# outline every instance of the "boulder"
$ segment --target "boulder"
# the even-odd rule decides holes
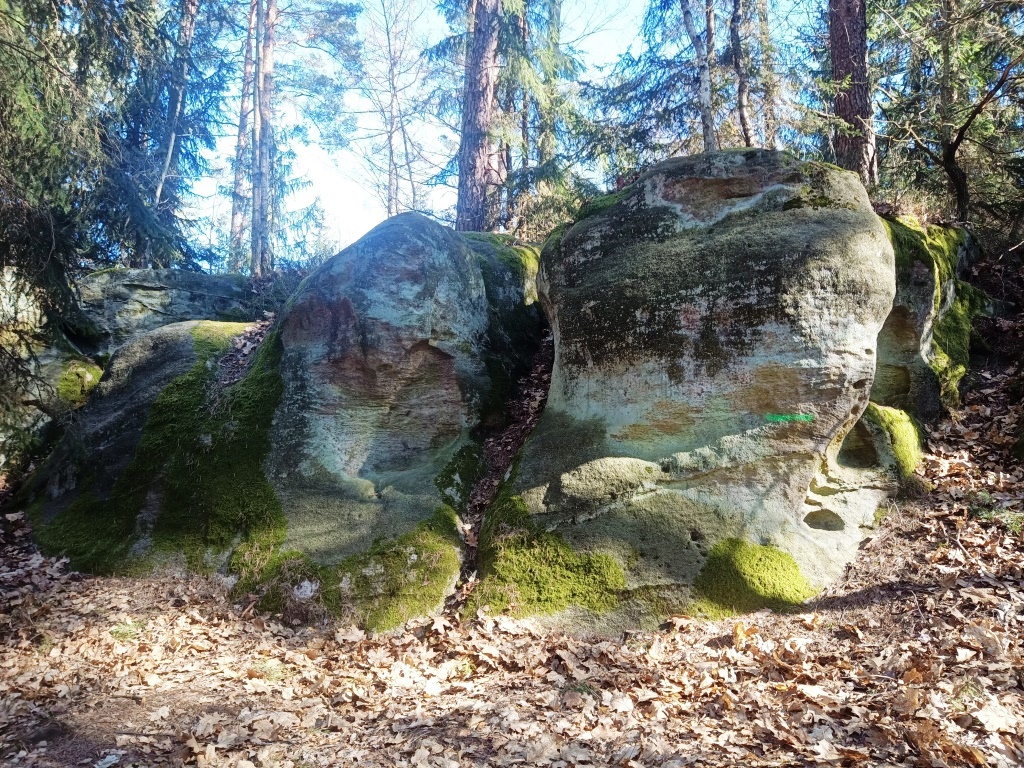
[[[164,325],[191,320],[244,321],[254,319],[258,313],[244,277],[239,275],[216,275],[172,269],[127,269],[115,268],[92,273],[79,282],[79,315],[76,340],[86,354],[106,356],[131,338]]]
[[[45,551],[70,555],[74,567],[101,572],[133,571],[169,563],[198,570],[223,569],[237,577],[240,594],[262,594],[261,609],[290,611],[299,602],[305,617],[326,610],[354,617],[372,629],[388,628],[439,607],[459,576],[462,548],[455,520],[480,469],[479,423],[500,420],[504,404],[493,401],[492,392],[509,390],[526,362],[520,351],[540,338],[541,317],[526,288],[537,253],[497,237],[465,238],[419,215],[405,214],[386,222],[306,278],[256,351],[237,337],[251,326],[207,321],[173,324],[136,337],[116,351],[96,395],[81,409],[81,428],[69,433],[23,494]]]
[[[6,359],[0,372],[6,379],[0,387],[0,474],[19,466],[29,452],[33,452],[53,428],[53,421],[82,404],[99,381],[103,370],[73,346],[58,327],[49,322],[32,292],[20,281],[12,268],[0,269],[0,343],[15,357]],[[21,364],[13,363],[20,356]]]
[[[146,554],[151,546],[151,529],[167,495],[186,505],[191,500],[181,487],[195,486],[204,473],[193,466],[177,473],[171,470],[176,458],[191,454],[201,447],[189,427],[202,418],[206,385],[216,372],[215,361],[232,337],[246,329],[240,324],[193,321],[171,324],[136,337],[117,350],[97,386],[42,467],[27,483],[24,496],[31,501],[30,512],[43,548],[71,557],[74,567],[101,573],[117,571],[132,558]]]
[[[283,398],[274,422],[269,473],[289,521],[287,544],[311,553],[319,560],[335,562],[367,548],[376,538],[393,538],[429,516],[443,500],[434,482],[460,449],[468,445],[489,387],[483,360],[488,327],[488,305],[482,276],[474,253],[458,235],[417,214],[403,214],[380,225],[311,275],[288,302],[281,320]]]
[[[627,189],[586,206],[575,223],[551,235],[540,258],[539,293],[556,341],[550,398],[537,429],[518,457],[518,467],[486,522],[481,545],[485,577],[476,602],[523,612],[569,610],[607,608],[608,580],[624,583],[620,611],[627,623],[686,604],[698,594],[722,607],[747,607],[734,583],[774,604],[805,597],[843,572],[890,487],[881,473],[836,461],[843,441],[866,407],[875,371],[876,341],[895,294],[894,257],[887,235],[856,175],[778,152],[746,149],[675,159],[654,166]],[[540,605],[525,596],[546,591],[563,597]]]
[[[878,339],[878,368],[871,394],[872,401],[905,411],[921,419],[931,419],[938,415],[943,407],[956,407],[959,403],[958,383],[968,368],[972,317],[987,310],[988,299],[977,289],[960,279],[968,265],[978,258],[978,244],[966,230],[938,225],[924,225],[909,217],[883,219],[896,255],[897,290],[891,313],[887,318]]]

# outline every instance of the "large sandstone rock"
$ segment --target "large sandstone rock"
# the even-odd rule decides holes
[[[718,544],[739,552],[742,540],[790,555],[813,586],[835,579],[852,557],[887,490],[882,476],[869,470],[842,466],[835,460],[845,437],[865,409],[875,372],[876,340],[895,293],[893,251],[856,175],[816,163],[802,163],[788,154],[751,150],[700,155],[660,163],[625,190],[589,206],[576,223],[548,240],[541,258],[539,293],[556,338],[551,392],[539,426],[523,450],[511,486],[531,515],[530,530],[559,534],[582,557],[581,568],[607,567],[609,556],[623,569],[628,595],[685,595]],[[516,572],[502,560],[523,555],[486,540],[491,581]],[[510,537],[508,526],[494,525],[490,537]],[[570,588],[568,604],[587,605]]]
[[[892,309],[879,336],[878,367],[870,398],[879,404],[900,409],[923,419],[935,418],[943,406],[954,407],[960,402],[957,387],[968,366],[972,316],[987,310],[987,300],[979,291],[960,279],[968,265],[977,258],[978,244],[967,231],[936,225],[924,226],[910,218],[892,218],[884,221],[896,254],[897,290]]]
[[[489,386],[483,361],[488,325],[488,304],[482,275],[475,255],[461,237],[415,213],[389,219],[305,280],[287,306],[281,321],[283,400],[275,418],[269,472],[289,521],[287,542],[324,560],[336,560],[367,548],[374,539],[393,537],[429,515],[442,500],[434,481],[460,448],[467,445]]]
[[[26,450],[31,451],[53,428],[53,422],[82,404],[99,381],[102,370],[72,345],[60,329],[48,322],[36,298],[17,278],[13,268],[0,269],[0,343],[6,351],[21,358],[20,370],[9,357],[0,374],[8,377],[0,386],[0,475],[22,462]]]
[[[373,628],[389,627],[439,607],[458,576],[462,550],[451,507],[460,508],[480,467],[478,426],[483,419],[502,421],[492,392],[507,391],[527,361],[521,352],[540,338],[541,317],[527,290],[537,254],[497,237],[464,238],[417,214],[393,218],[327,263],[304,282],[256,352],[237,337],[247,325],[204,321],[174,324],[145,333],[120,347],[73,433],[69,433],[23,495],[46,551],[70,555],[74,567],[108,573],[172,562],[203,570],[222,568],[240,578],[239,590],[265,594],[264,608],[282,610],[295,599],[354,616]]]
[[[253,305],[253,295],[246,291],[246,279],[239,275],[217,275],[169,269],[110,269],[94,273],[82,279],[79,284],[81,319],[81,345],[88,354],[107,355],[129,339],[164,325],[191,320],[240,321],[253,319],[257,313]]]

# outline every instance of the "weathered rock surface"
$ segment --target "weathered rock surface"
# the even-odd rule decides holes
[[[16,383],[9,381],[4,383],[21,387],[20,395],[0,405],[0,474],[21,461],[24,450],[31,448],[56,417],[81,404],[99,381],[102,370],[69,343],[60,330],[49,325],[41,308],[35,299],[16,278],[13,268],[0,269],[0,346],[24,359],[24,371],[31,375]]]
[[[537,254],[499,237],[464,238],[416,214],[387,221],[307,278],[256,352],[238,334],[255,332],[248,325],[204,321],[173,324],[135,337],[117,350],[94,398],[82,410],[79,428],[68,434],[23,496],[46,550],[69,554],[75,567],[108,573],[170,561],[202,569],[225,567],[240,578],[240,590],[263,592],[269,609],[282,610],[297,599],[356,616],[373,628],[389,627],[439,607],[460,572],[461,546],[454,518],[479,469],[479,435],[471,434],[484,416],[501,421],[492,393],[509,388],[540,336],[541,318],[527,291]],[[236,365],[249,354],[247,371],[221,370],[230,349]]]
[[[414,213],[390,219],[335,257],[305,281],[287,305],[281,321],[283,398],[274,423],[269,473],[289,522],[287,542],[324,560],[336,560],[362,550],[378,537],[392,538],[429,516],[442,500],[434,481],[468,439],[489,386],[483,361],[488,327],[488,304],[477,257],[458,235]]]
[[[51,519],[76,499],[81,491],[83,474],[87,476],[90,490],[101,498],[106,498],[117,478],[121,476],[134,454],[146,422],[150,406],[168,384],[189,370],[196,360],[192,335],[199,322],[191,321],[168,325],[137,337],[125,345],[113,356],[103,377],[94,390],[87,405],[80,410],[71,429],[48,460],[49,469],[46,473],[46,501],[43,507],[43,519]]]
[[[816,587],[836,577],[853,555],[887,489],[879,474],[836,462],[844,438],[865,409],[875,370],[876,339],[895,296],[893,250],[855,175],[780,153],[752,150],[699,155],[658,164],[628,189],[590,205],[575,224],[550,238],[541,257],[538,289],[555,336],[556,356],[550,395],[538,429],[523,450],[511,490],[520,494],[537,525],[560,534],[576,551],[610,554],[625,569],[627,589],[670,592],[691,585],[717,543],[740,538],[790,554]]]
[[[79,283],[80,307],[83,318],[81,344],[88,354],[108,354],[133,337],[171,323],[194,320],[241,321],[255,319],[256,311],[252,305],[252,295],[246,292],[246,279],[239,275],[215,275],[171,269],[109,269],[89,275]]]
[[[967,266],[977,258],[977,243],[967,231],[936,225],[923,226],[911,218],[885,220],[885,225],[895,249],[897,274],[897,290],[892,310],[879,334],[878,367],[870,398],[881,405],[898,408],[923,419],[935,418],[943,406],[956,406],[959,401],[956,385],[967,370],[972,315],[982,311],[985,300],[976,289],[959,279]]]

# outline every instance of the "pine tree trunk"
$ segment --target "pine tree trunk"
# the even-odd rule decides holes
[[[253,277],[262,277],[264,221],[262,217],[264,208],[262,198],[264,187],[259,159],[263,132],[262,85],[264,78],[262,45],[266,21],[265,0],[256,0],[256,22],[254,43],[253,120],[253,131],[251,152],[252,208],[250,232],[251,238],[250,271]]]
[[[272,156],[273,134],[272,123],[273,59],[276,40],[276,28],[278,13],[276,0],[267,0],[264,12],[262,0],[257,0],[257,14],[255,50],[253,157],[253,186],[252,251],[251,271],[254,277],[260,277],[273,271],[273,258],[271,244],[272,204]]]
[[[257,0],[251,0],[246,34],[243,63],[241,98],[235,154],[229,248],[229,270],[238,271],[243,263],[243,238],[245,226],[245,208],[247,200],[246,187],[246,158],[248,154],[250,137],[249,124],[254,76],[253,52],[257,7]]]
[[[260,155],[261,172],[264,188],[262,202],[265,213],[264,217],[263,256],[263,270],[265,274],[273,271],[274,267],[273,242],[272,237],[274,230],[274,190],[275,184],[273,159],[274,147],[273,105],[274,89],[274,58],[276,43],[276,32],[279,13],[277,0],[268,0],[263,49],[263,79],[261,104],[263,127]]]
[[[702,129],[703,145],[705,153],[717,150],[717,143],[714,126],[714,116],[712,98],[711,69],[711,52],[705,41],[697,31],[694,22],[689,0],[680,0],[680,4],[685,28],[696,56],[699,70],[699,89],[698,98]],[[713,26],[707,31],[713,35]],[[713,19],[713,13],[709,16]]]
[[[829,26],[833,83],[844,85],[835,98],[835,114],[844,124],[835,132],[834,141],[837,164],[846,169],[857,172],[866,186],[877,183],[877,167],[868,74],[866,26],[866,0],[829,0]]]
[[[737,113],[742,136],[746,147],[753,147],[753,140],[749,116],[749,95],[750,91],[748,75],[748,63],[745,55],[744,40],[746,28],[745,21],[746,13],[743,0],[733,0],[732,16],[730,26],[730,33],[734,67],[737,79]]]
[[[462,131],[459,154],[459,172],[456,229],[460,231],[477,231],[485,229],[487,222],[490,173],[489,162],[492,152],[489,134],[493,120],[495,87],[498,73],[497,49],[498,45],[498,17],[500,0],[477,0],[467,54],[462,112]]]

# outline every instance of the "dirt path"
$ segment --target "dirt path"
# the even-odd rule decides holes
[[[761,613],[715,623],[678,617],[657,633],[635,633],[613,642],[583,641],[496,616],[454,628],[445,618],[424,621],[394,636],[368,637],[353,627],[300,628],[242,611],[216,582],[174,573],[143,579],[82,577],[32,551],[23,519],[5,520],[0,540],[0,761],[11,766],[135,765],[272,766],[460,766],[503,765],[652,767],[837,765],[1016,766],[1024,763],[1024,666],[1021,659],[1024,612],[1024,470],[1007,452],[1021,414],[1008,395],[1012,372],[994,366],[976,374],[960,413],[931,430],[924,474],[937,488],[921,501],[896,504],[843,580],[795,616]],[[487,449],[506,456],[518,438],[507,434]]]

